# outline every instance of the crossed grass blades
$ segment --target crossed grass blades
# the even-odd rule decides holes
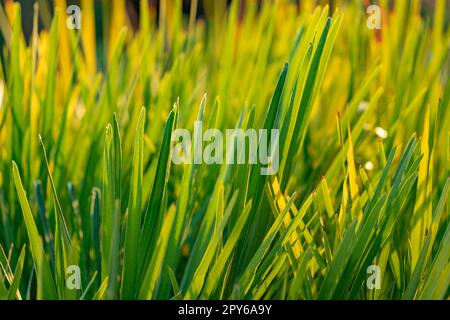
[[[338,10],[312,6],[313,1],[302,1],[300,9],[292,1],[264,1],[259,9],[253,1],[245,1],[245,11],[236,0],[227,8],[224,1],[205,1],[205,18],[195,19],[199,1],[193,0],[188,18],[181,13],[181,1],[161,1],[158,21],[155,10],[142,0],[138,32],[130,29],[124,0],[105,2],[82,0],[82,30],[66,29],[65,0],[55,0],[53,17],[45,0],[34,6],[34,31],[26,42],[21,29],[21,6],[8,0],[0,10],[1,50],[0,111],[0,299],[449,299],[450,268],[449,179],[450,162],[449,137],[449,33],[445,26],[445,0],[437,0],[433,19],[424,20],[420,15],[421,1],[381,1],[383,30],[368,30],[361,1],[335,1]],[[192,128],[194,120],[202,120],[210,128],[280,128],[280,170],[276,176],[261,177],[258,165],[171,165],[171,132],[176,128]],[[81,270],[81,290],[69,290],[66,285],[67,267],[77,264]],[[365,283],[369,265],[381,268],[381,290],[369,290]],[[377,137],[375,127],[384,127],[388,136]],[[38,33],[38,21],[48,28]]]

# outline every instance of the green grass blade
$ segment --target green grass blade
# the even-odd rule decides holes
[[[133,160],[130,191],[128,209],[128,216],[126,228],[124,254],[124,262],[122,278],[121,297],[125,299],[132,298],[136,291],[138,275],[139,237],[141,225],[142,203],[143,164],[143,151],[145,120],[145,108],[142,108],[139,117],[136,133]]]
[[[14,181],[17,192],[22,210],[23,216],[25,222],[30,243],[30,247],[36,269],[36,273],[38,280],[38,284],[41,288],[42,296],[39,298],[48,299],[55,299],[58,297],[52,273],[46,256],[44,250],[42,240],[39,234],[36,226],[34,220],[22,183],[16,163],[13,160],[12,167]]]

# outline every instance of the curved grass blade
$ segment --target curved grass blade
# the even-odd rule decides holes
[[[55,299],[58,297],[53,276],[46,256],[44,250],[42,240],[38,232],[22,183],[17,165],[13,160],[12,165],[13,177],[20,204],[22,209],[23,216],[27,231],[34,263],[35,263],[37,279],[39,288],[38,293],[42,292],[42,296],[38,296],[38,298],[49,299]]]

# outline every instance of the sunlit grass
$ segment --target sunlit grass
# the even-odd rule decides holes
[[[199,2],[191,1],[190,16],[182,15],[181,0],[161,1],[159,15],[142,0],[138,31],[132,30],[123,1],[81,1],[82,30],[67,29],[65,0],[54,1],[54,15],[35,5],[33,33],[27,42],[21,28],[21,6],[8,0],[0,12],[1,49],[0,98],[0,299],[448,299],[450,295],[450,196],[450,86],[448,81],[450,33],[445,27],[446,0],[437,0],[433,19],[425,20],[420,14],[421,1],[397,0],[394,7],[381,0],[382,30],[368,30],[366,8],[358,1],[335,1],[336,13],[305,0],[300,8],[294,1],[264,1],[261,7],[249,0],[243,9],[236,0],[228,8],[223,1],[205,1],[205,16],[196,20]],[[196,164],[174,165],[171,161],[171,133],[178,128],[192,129],[196,119],[207,128],[280,128],[280,169],[275,176],[261,176],[259,164]],[[70,265],[81,267],[81,288],[73,291],[66,283]],[[380,267],[381,288],[373,291],[366,285],[371,265]],[[50,28],[38,32],[38,21]],[[101,13],[101,24],[94,19]]]

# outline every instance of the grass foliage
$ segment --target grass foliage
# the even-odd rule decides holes
[[[205,16],[197,20],[198,0],[191,0],[190,16],[182,15],[182,0],[160,1],[159,13],[142,0],[138,29],[133,31],[123,1],[82,1],[82,30],[66,28],[66,0],[54,0],[54,14],[50,14],[47,0],[35,5],[32,37],[24,39],[20,4],[8,1],[0,10],[0,299],[448,299],[450,295],[450,222],[449,211],[450,135],[449,32],[445,26],[446,0],[437,0],[432,20],[420,16],[421,0],[380,1],[382,12],[382,30],[369,30],[366,26],[367,14],[360,1],[335,1],[337,8],[313,6],[313,1],[263,1],[233,1],[228,8],[225,1],[205,1]],[[192,130],[196,119],[204,122],[204,128],[280,128],[280,169],[276,176],[261,176],[259,164],[175,165],[171,163],[171,134],[177,127]],[[370,265],[377,265],[381,272],[381,289],[369,290],[366,284]],[[66,284],[70,265],[81,269],[81,290],[71,290]],[[47,28],[38,33],[38,22]]]

